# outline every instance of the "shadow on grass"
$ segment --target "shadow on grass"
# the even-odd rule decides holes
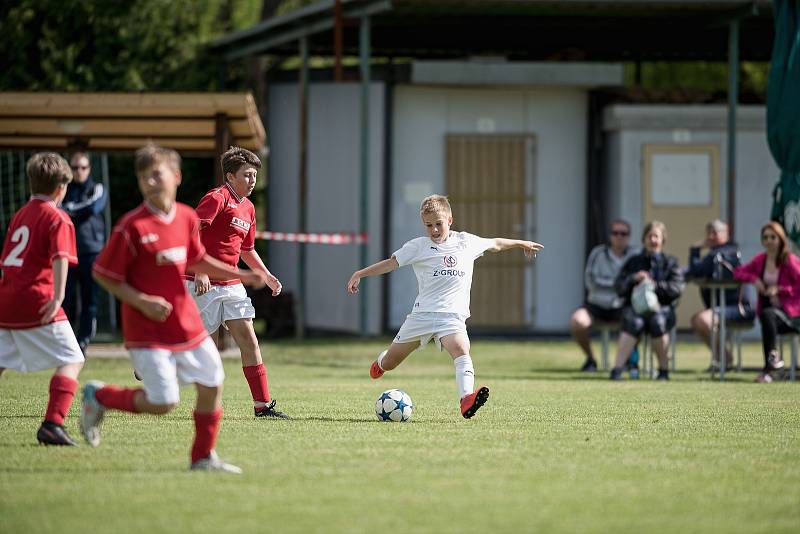
[[[378,420],[377,418],[362,418],[340,417],[307,416],[309,417],[298,417],[294,420],[324,422],[341,422],[358,423],[375,424],[382,425],[390,422]],[[428,424],[441,423],[440,421],[411,419],[404,424]]]
[[[482,373],[481,376],[488,380],[494,379],[498,380],[525,381],[576,381],[595,382],[602,381],[609,382],[609,371],[600,371],[593,373],[582,373],[573,369],[535,369],[519,374],[504,374]],[[680,378],[682,382],[719,382],[719,377],[718,373],[711,376],[710,373],[694,370],[680,370],[674,371],[670,370],[670,376]],[[734,371],[726,371],[725,382],[748,383],[753,382],[749,369],[743,369],[741,373]],[[641,379],[632,381],[650,382],[655,380],[646,377],[642,371]],[[630,381],[626,370],[623,375],[623,382]],[[784,381],[779,377],[776,382]]]
[[[185,468],[165,469],[160,467],[156,468],[144,468],[122,467],[116,466],[112,468],[55,468],[50,464],[39,467],[0,468],[0,473],[5,474],[43,474],[51,475],[55,474],[74,475],[100,474],[102,475],[113,474],[117,475],[122,474],[130,474],[135,475],[146,474],[166,474],[173,476],[186,473],[194,476],[197,472],[192,472]]]

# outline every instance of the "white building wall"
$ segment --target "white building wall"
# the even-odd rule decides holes
[[[585,237],[586,125],[587,99],[585,90],[564,88],[519,89],[432,88],[399,85],[395,90],[393,115],[394,119],[392,159],[392,210],[391,247],[394,251],[406,241],[423,234],[418,212],[419,201],[427,194],[444,191],[445,171],[445,135],[449,133],[485,133],[489,124],[493,133],[531,133],[537,135],[538,149],[535,163],[536,187],[535,193],[536,239],[547,247],[537,262],[534,303],[537,311],[533,329],[539,331],[566,331],[569,316],[583,299],[582,277]],[[391,274],[389,311],[390,325],[397,328],[410,310],[417,290],[415,277],[409,268]],[[460,229],[456,220],[454,227]]]
[[[720,179],[721,219],[727,212],[727,153],[726,106],[653,105],[649,106],[616,105],[608,108],[605,113],[607,167],[609,171],[609,218],[621,217],[631,221],[634,239],[638,239],[645,222],[642,218],[642,152],[644,144],[676,144],[676,139],[693,144],[714,144],[720,148]],[[748,259],[760,251],[759,229],[769,218],[772,202],[771,192],[779,177],[779,170],[770,155],[766,139],[766,108],[762,106],[740,106],[737,117],[737,158],[735,202],[735,237],[741,248],[744,259]],[[705,221],[698,221],[698,235],[702,237]]]
[[[307,190],[307,232],[359,231],[360,139],[360,86],[355,83],[316,83],[310,85],[309,103]],[[270,87],[268,128],[270,133],[269,184],[269,209],[270,231],[298,231],[298,193],[299,143],[298,88],[296,84],[274,84]],[[359,297],[346,294],[346,283],[353,271],[359,268],[359,248],[355,245],[320,245],[308,244],[306,268],[306,325],[311,328],[359,332]],[[380,83],[372,83],[370,93],[369,230],[368,263],[381,259],[381,236],[383,229],[384,86]],[[281,280],[286,290],[298,293],[298,244],[271,242],[269,248],[269,266]],[[368,298],[368,334],[379,333],[381,314],[380,283],[377,279],[365,281]]]
[[[638,240],[644,225],[642,203],[643,144],[677,144],[675,139],[694,144],[714,144],[720,148],[720,191],[721,207],[720,218],[726,219],[727,207],[727,110],[726,106],[630,105],[617,105],[606,108],[605,115],[607,167],[609,171],[609,218],[622,217],[631,222],[634,241]],[[761,250],[759,228],[769,220],[772,202],[772,190],[779,178],[779,171],[769,151],[766,138],[766,108],[762,106],[740,106],[737,115],[737,142],[735,208],[735,239],[741,248],[743,260],[747,261]],[[697,239],[703,236],[706,221],[697,221]],[[758,329],[754,328],[746,337],[758,337]],[[689,285],[688,291],[696,291],[695,287]]]

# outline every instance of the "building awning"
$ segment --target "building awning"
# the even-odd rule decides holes
[[[266,147],[266,134],[252,95],[248,93],[68,93],[0,92],[0,149],[65,149],[76,144],[85,145],[89,150],[106,151],[129,151],[137,149],[149,141],[184,152],[215,154],[221,131],[227,130],[228,142],[263,154]]]
[[[742,37],[740,56],[742,60],[768,61],[773,39],[772,4],[767,0],[346,0],[342,0],[344,54],[358,55],[358,25],[351,22],[364,15],[371,18],[371,57],[431,59],[452,59],[483,55],[502,57],[512,61],[638,61],[683,60],[727,61],[728,21],[740,20]],[[251,28],[229,34],[212,44],[212,49],[229,60],[262,54],[297,56],[297,39],[308,36],[310,55],[333,56],[334,0],[319,0],[309,6],[266,20]]]

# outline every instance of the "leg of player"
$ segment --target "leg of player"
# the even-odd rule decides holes
[[[461,412],[463,417],[468,419],[475,415],[479,408],[488,400],[489,390],[487,386],[481,386],[475,390],[474,385],[474,368],[470,354],[470,342],[466,333],[459,332],[441,337],[441,344],[451,356],[455,367],[456,383],[459,395]]]
[[[80,421],[80,428],[87,442],[93,447],[98,446],[101,440],[101,426],[106,410],[110,409],[135,413],[146,413],[156,415],[162,415],[170,412],[177,406],[177,402],[166,401],[159,403],[150,402],[143,388],[125,388],[114,385],[107,385],[99,381],[89,381],[83,386],[82,407]]]
[[[385,371],[389,371],[394,369],[404,361],[412,352],[420,347],[419,341],[413,341],[402,343],[392,343],[389,348],[381,353],[375,361],[371,364],[370,371],[371,378],[376,379],[381,377]]]
[[[226,325],[240,350],[243,371],[248,383],[253,401],[255,417],[288,419],[286,414],[275,409],[275,401],[270,398],[267,373],[262,358],[258,342],[251,319],[246,318],[226,321]]]
[[[196,384],[197,394],[196,407],[193,416],[195,424],[195,437],[191,452],[191,470],[217,471],[239,474],[243,471],[238,467],[227,463],[218,457],[214,449],[216,442],[223,412],[221,402],[222,386],[210,387]]]
[[[78,386],[77,378],[83,366],[82,362],[62,365],[56,368],[49,385],[49,397],[44,420],[37,432],[37,439],[40,443],[48,445],[62,445],[73,446],[77,444],[69,435],[63,426]]]

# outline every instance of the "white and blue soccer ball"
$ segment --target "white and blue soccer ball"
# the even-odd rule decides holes
[[[413,402],[410,396],[400,389],[391,389],[382,393],[376,401],[375,411],[378,419],[382,421],[407,422],[411,417],[413,410]]]

